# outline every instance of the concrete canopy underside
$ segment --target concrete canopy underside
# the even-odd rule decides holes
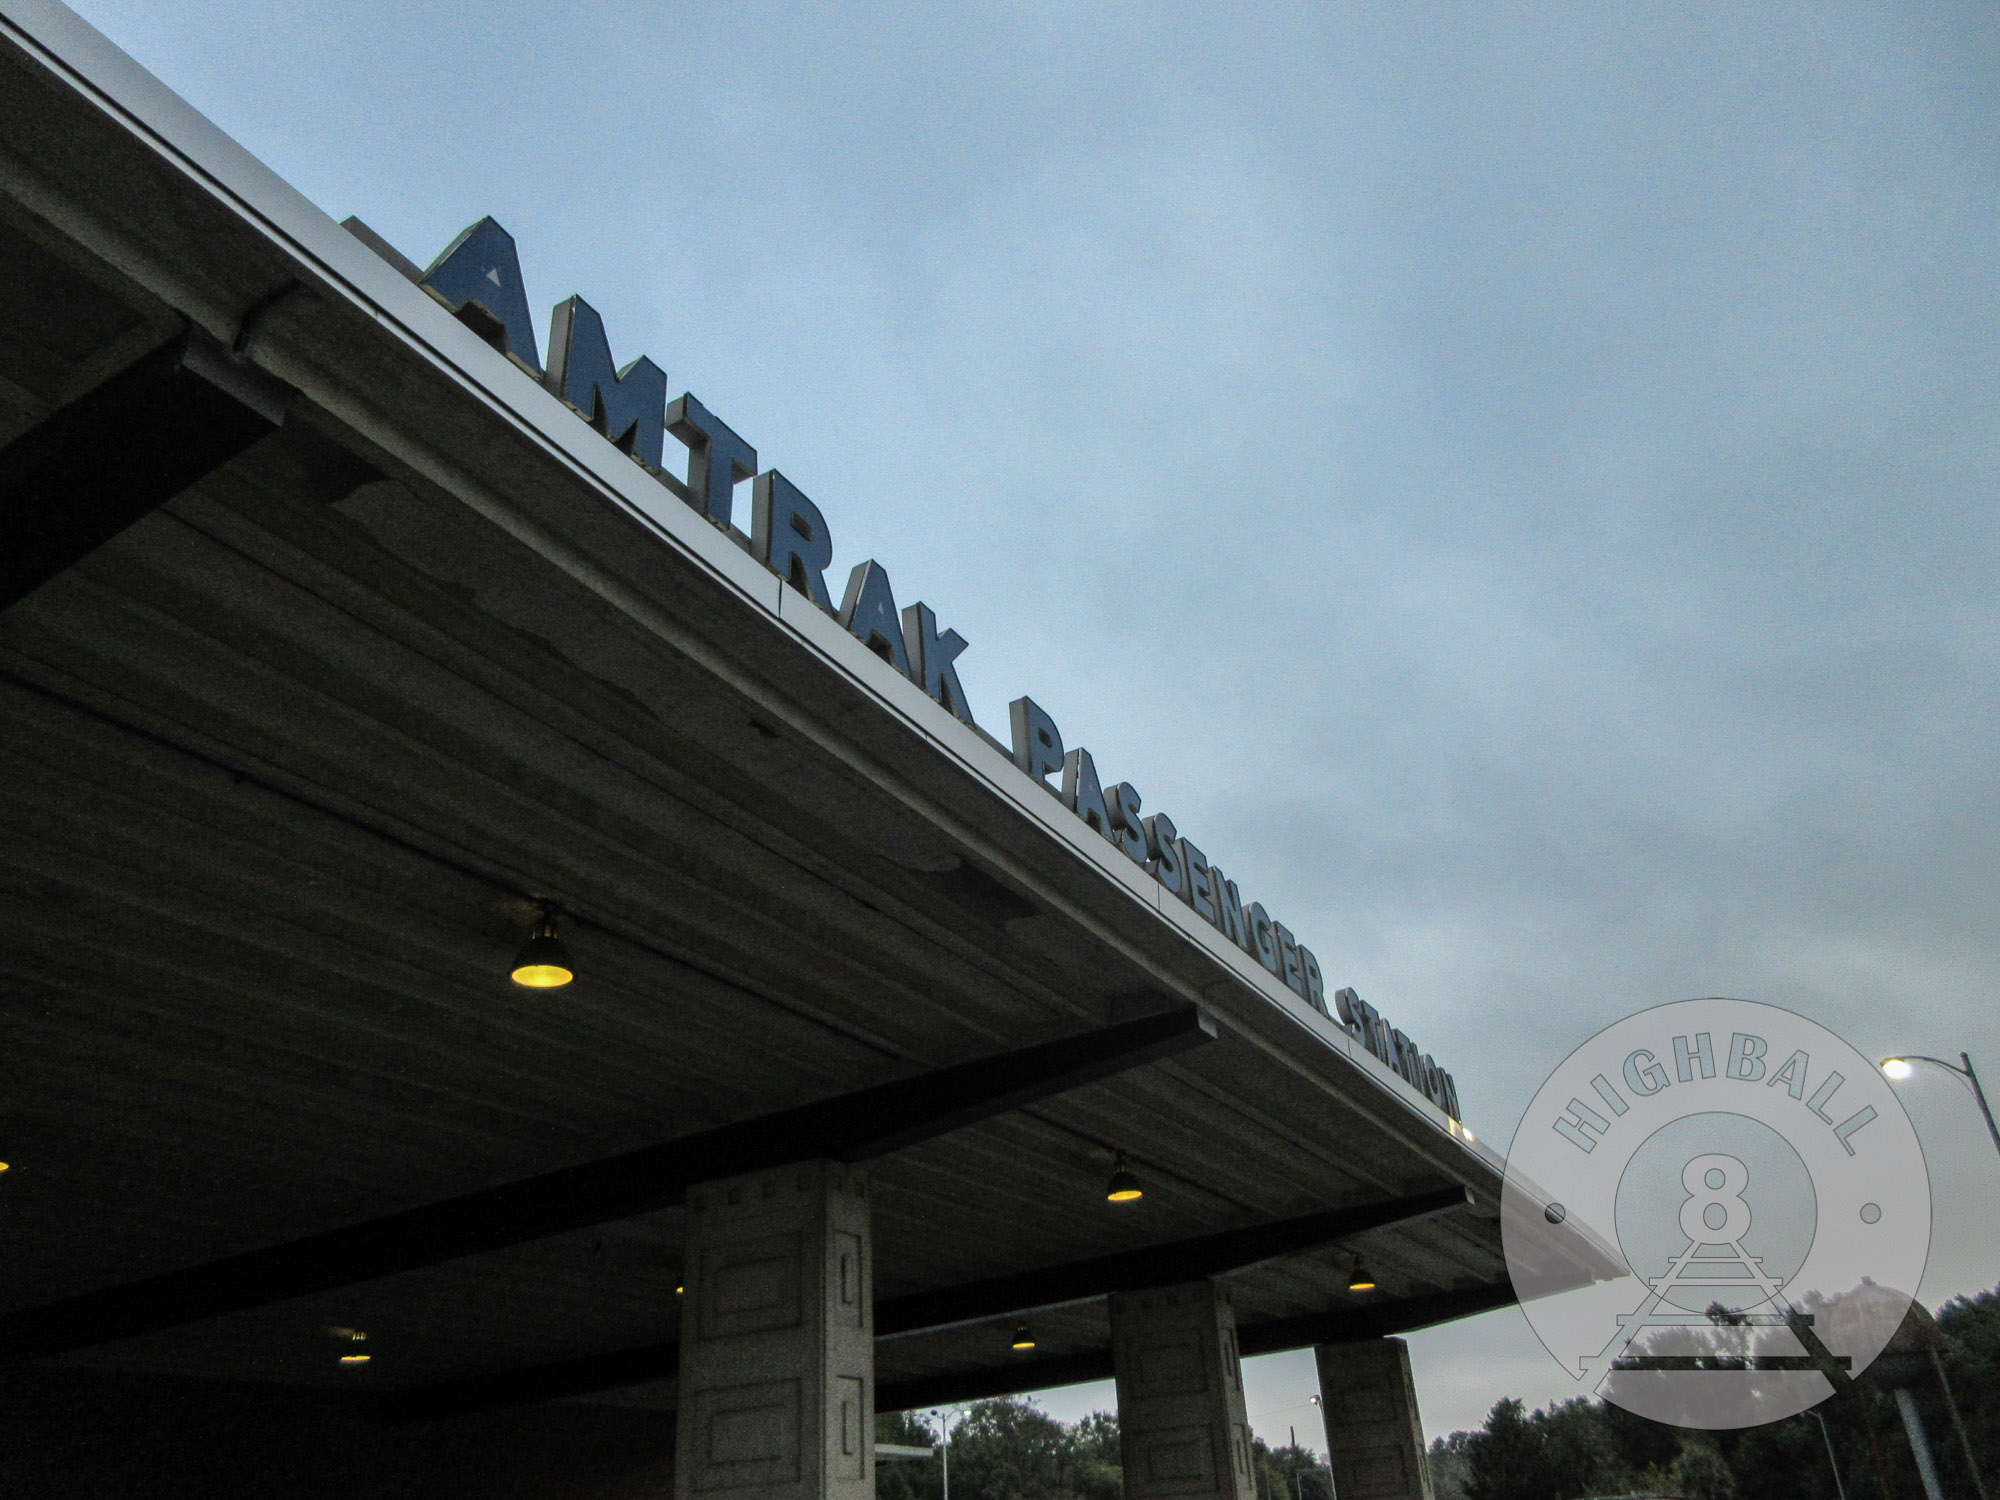
[[[879,1299],[1463,1183],[1475,1205],[1230,1275],[1244,1345],[1322,1342],[1339,1314],[1378,1334],[1506,1299],[1495,1158],[1456,1139],[1436,1110],[1172,901],[1026,779],[340,229],[61,10],[17,5],[0,44],[0,444],[192,324],[245,345],[250,361],[297,390],[283,426],[0,614],[0,1154],[8,1158],[0,1314],[418,1206],[915,1074],[1198,1001],[1221,1031],[1215,1043],[910,1147],[872,1163]],[[64,1356],[84,1367],[389,1393],[673,1339],[685,1214],[676,1207]],[[994,1320],[879,1341],[881,1388],[1026,1390],[1109,1349],[1101,1299],[1033,1314],[1036,1355],[1023,1360]],[[579,982],[530,994],[504,977],[541,897],[561,903]],[[1149,1191],[1137,1205],[1104,1203],[1105,1148],[1124,1148]],[[374,1359],[363,1373],[336,1365],[324,1329],[365,1328]],[[592,1398],[672,1406],[670,1383]],[[1381,1290],[1345,1291],[1359,1249]]]

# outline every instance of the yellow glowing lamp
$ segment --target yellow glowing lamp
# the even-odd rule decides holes
[[[1115,1154],[1114,1169],[1107,1185],[1106,1201],[1117,1203],[1136,1201],[1143,1197],[1143,1188],[1138,1179],[1128,1168],[1123,1151]]]
[[[545,907],[539,920],[534,934],[517,954],[510,972],[513,982],[524,987],[541,989],[560,987],[571,983],[574,978],[574,966],[566,948],[557,935],[554,914]]]
[[[1015,1328],[1011,1347],[1018,1351],[1036,1348],[1036,1342],[1026,1322],[1018,1322]]]
[[[1884,1060],[1880,1065],[1884,1075],[1893,1081],[1904,1081],[1913,1076],[1914,1068],[1910,1060],[1899,1057],[1892,1057]]]
[[[1351,1275],[1348,1290],[1352,1292],[1362,1292],[1375,1289],[1376,1283],[1364,1264],[1357,1262]]]

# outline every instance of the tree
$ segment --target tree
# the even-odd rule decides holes
[[[1533,1414],[1511,1397],[1496,1404],[1481,1430],[1440,1439],[1430,1450],[1439,1500],[1575,1500],[1578,1496],[1631,1493],[1675,1495],[1690,1500],[1836,1500],[1832,1464],[1837,1461],[1852,1500],[1923,1500],[1920,1484],[1893,1398],[1865,1377],[1822,1402],[1813,1416],[1802,1414],[1730,1431],[1696,1433],[1655,1423],[1609,1403],[1576,1399]],[[1969,1461],[1987,1475],[2000,1455],[2000,1289],[1971,1298],[1956,1298],[1938,1312],[1939,1361],[1965,1429],[1963,1439],[1940,1380],[1927,1374],[1912,1388],[1947,1488],[1970,1493]],[[1717,1320],[1718,1338],[1732,1334],[1742,1320],[1727,1315]]]
[[[1330,1500],[1331,1481],[1321,1458],[1312,1451],[1296,1445],[1273,1449],[1257,1438],[1253,1438],[1252,1451],[1253,1478],[1258,1500]]]
[[[1472,1433],[1457,1431],[1446,1437],[1434,1438],[1429,1451],[1429,1462],[1436,1500],[1469,1500],[1471,1465],[1468,1448],[1474,1437]]]
[[[952,1500],[1122,1500],[1123,1485],[1117,1416],[1099,1411],[1068,1427],[1041,1411],[1030,1399],[1012,1398],[977,1402],[952,1426],[950,1448]],[[941,1464],[877,1465],[877,1493],[887,1500],[941,1500]],[[928,1443],[936,1441],[929,1427],[908,1413],[898,1418],[877,1418],[877,1441]]]
[[[953,1430],[951,1454],[954,1488],[966,1500],[1055,1500],[1066,1492],[1063,1484],[1067,1435],[1063,1425],[1023,1398],[977,1402]]]
[[[940,1466],[935,1460],[928,1462],[894,1460],[877,1463],[876,1488],[877,1500],[941,1500],[942,1486]],[[877,1415],[875,1426],[875,1442],[914,1446],[934,1446],[937,1441],[937,1432],[915,1412]]]
[[[1118,1419],[1114,1413],[1095,1412],[1070,1428],[1069,1441],[1071,1487],[1079,1500],[1123,1500],[1123,1474]]]
[[[1667,1484],[1672,1493],[1686,1500],[1735,1500],[1736,1490],[1732,1471],[1716,1446],[1697,1437],[1684,1440],[1679,1454],[1668,1471]]]

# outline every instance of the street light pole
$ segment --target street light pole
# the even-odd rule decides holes
[[[1328,1439],[1329,1445],[1325,1468],[1328,1484],[1329,1500],[1336,1500],[1337,1494],[1331,1462],[1331,1439],[1329,1435]],[[1309,1398],[1313,1407],[1324,1415],[1322,1395],[1315,1393]],[[1324,1420],[1322,1426],[1324,1431]]]
[[[2000,1126],[1996,1126],[1995,1118],[1967,1053],[1961,1051],[1961,1058],[1964,1072],[1970,1082],[1996,1150],[2000,1150]]]
[[[1910,1065],[1917,1062],[1925,1062],[1944,1068],[1966,1080],[1970,1086],[1996,1150],[2000,1152],[2000,1131],[1968,1053],[1961,1051],[1961,1064],[1955,1064],[1938,1058],[1915,1054],[1895,1056],[1883,1059],[1880,1065],[1886,1076],[1897,1081],[1910,1077],[1914,1070]]]
[[[956,1407],[947,1409],[934,1409],[932,1415],[939,1420],[939,1439],[938,1449],[941,1464],[942,1500],[949,1500],[949,1482],[950,1414],[956,1411]]]
[[[1828,1454],[1839,1500],[1848,1500],[1839,1468],[1836,1455],[1824,1417],[1816,1408],[1809,1408],[1803,1414],[1814,1418],[1820,1427]]]

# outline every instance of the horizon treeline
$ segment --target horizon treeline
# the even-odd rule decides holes
[[[1123,1477],[1116,1413],[1097,1411],[1073,1424],[1064,1424],[1024,1397],[973,1402],[953,1424],[949,1458],[951,1500],[1123,1500]],[[1332,1500],[1329,1478],[1321,1456],[1297,1445],[1275,1449],[1253,1437],[1253,1463],[1258,1500]],[[877,1463],[876,1493],[880,1500],[942,1500],[943,1466],[935,1459],[928,1461],[895,1460]],[[936,1444],[939,1434],[929,1412],[904,1412],[876,1418],[876,1442],[923,1446]]]
[[[1850,1392],[1833,1394],[1811,1413],[1732,1432],[1696,1432],[1649,1421],[1600,1400],[1577,1398],[1530,1413],[1513,1397],[1497,1402],[1480,1430],[1455,1432],[1430,1444],[1430,1460],[1437,1500],[1574,1500],[1602,1496],[1658,1496],[1681,1500],[1838,1500],[1843,1487],[1847,1500],[1924,1500],[1924,1491],[1893,1396],[1869,1382],[1865,1372]],[[2000,1456],[2000,1287],[1971,1298],[1957,1297],[1938,1310],[1938,1365],[1912,1387],[1946,1495],[1975,1499]],[[1968,1447],[1980,1480],[1969,1473]]]
[[[1530,1412],[1514,1397],[1496,1403],[1482,1428],[1436,1439],[1428,1451],[1437,1500],[1580,1500],[1601,1496],[1659,1496],[1679,1500],[1839,1500],[1827,1439],[1849,1500],[1925,1500],[1895,1400],[1863,1379],[1850,1393],[1835,1394],[1809,1414],[1735,1432],[1696,1432],[1659,1424],[1601,1401],[1579,1398]],[[950,1462],[952,1500],[1123,1500],[1123,1479],[1116,1414],[1102,1411],[1065,1425],[1025,1397],[981,1401],[964,1408],[953,1423]],[[1968,1471],[1968,1447],[1983,1482],[2000,1458],[2000,1288],[1954,1299],[1938,1311],[1940,1381],[1934,1372],[1914,1390],[1947,1496],[1981,1494]],[[1301,1446],[1274,1448],[1252,1439],[1256,1500],[1335,1500],[1321,1456]],[[884,1500],[943,1500],[942,1465],[933,1460],[879,1462],[876,1493]],[[877,1442],[933,1446],[940,1436],[928,1412],[878,1416]]]

